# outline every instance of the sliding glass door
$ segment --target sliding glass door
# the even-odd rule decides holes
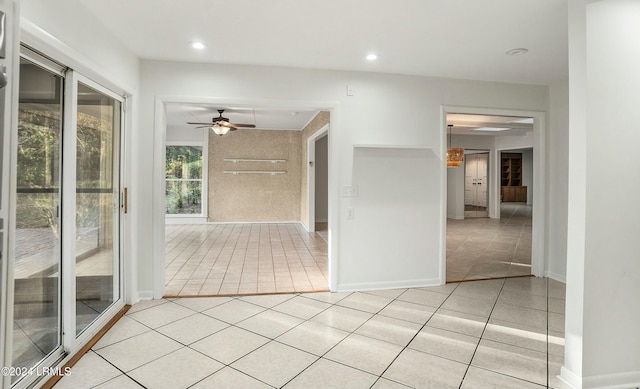
[[[33,62],[22,57],[20,65],[19,114],[18,137],[15,243],[14,265],[13,367],[32,367],[61,346],[60,276],[61,260],[61,152],[62,142],[63,80],[61,69],[54,64]]]
[[[79,74],[24,48],[20,63],[19,114],[17,172],[13,307],[13,367],[38,368],[55,366],[67,353],[73,353],[89,340],[108,319],[123,306],[120,257],[120,135],[122,127],[122,98]],[[12,376],[12,384],[20,388],[30,386],[37,376]]]
[[[114,302],[119,298],[118,267],[119,252],[118,248],[119,184],[118,151],[121,115],[121,102],[80,82],[78,86],[77,114],[76,195],[76,240],[76,334],[80,333]]]

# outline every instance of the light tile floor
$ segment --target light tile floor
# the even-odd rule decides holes
[[[472,218],[461,220],[447,219],[447,282],[527,275],[531,274],[532,221],[531,216],[532,207],[523,203],[502,203],[501,208],[501,219],[477,218]]]
[[[135,305],[79,362],[55,387],[59,389],[68,388],[320,388],[325,389],[336,388],[565,388],[557,376],[563,361],[564,345],[564,284],[552,280],[531,277],[454,283],[439,287],[387,290],[347,293],[325,293],[186,298],[145,301]]]
[[[283,224],[212,224],[190,225],[166,225],[165,266],[165,296],[228,295],[242,294],[323,291],[328,290],[327,266],[327,242],[316,233],[307,233],[301,225],[293,223]]]

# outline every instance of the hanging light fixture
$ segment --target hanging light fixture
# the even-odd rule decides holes
[[[231,128],[228,126],[219,125],[217,123],[210,127],[210,128],[214,133],[220,136],[227,134],[230,130]]]
[[[458,167],[464,160],[464,148],[459,148],[447,147],[447,167]],[[452,146],[451,135],[451,130],[453,126],[452,124],[448,124],[449,138],[449,146]]]

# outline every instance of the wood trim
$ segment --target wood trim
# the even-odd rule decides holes
[[[131,307],[131,305],[125,305],[116,315],[99,330],[94,337],[64,364],[61,370],[63,371],[67,368],[72,368],[81,358],[85,354],[114,326],[126,313]],[[59,375],[55,375],[45,382],[41,389],[52,389],[55,385],[63,376]]]
[[[322,290],[300,291],[272,292],[248,293],[238,294],[240,293],[232,294],[217,294],[195,295],[165,295],[162,297],[166,299],[185,298],[189,298],[212,297],[231,297],[254,296],[268,295],[289,294],[302,294],[315,293],[330,292],[330,289],[320,289]]]
[[[517,278],[521,278],[534,277],[534,275],[517,275],[515,276],[506,276],[498,277],[482,278],[472,279],[456,280],[446,281],[447,284],[452,283],[470,282],[477,281],[495,280],[498,279]]]

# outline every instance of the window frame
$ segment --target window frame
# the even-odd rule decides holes
[[[208,141],[204,139],[202,140],[182,141],[178,140],[166,141],[164,150],[165,154],[165,172],[166,170],[166,148],[172,146],[189,146],[202,147],[202,165],[201,180],[202,184],[201,197],[201,214],[165,214],[165,222],[168,224],[188,224],[203,223],[207,221],[208,213]],[[165,201],[166,199],[166,187],[167,183],[166,172],[163,183],[165,194]],[[190,179],[192,182],[198,179]]]

